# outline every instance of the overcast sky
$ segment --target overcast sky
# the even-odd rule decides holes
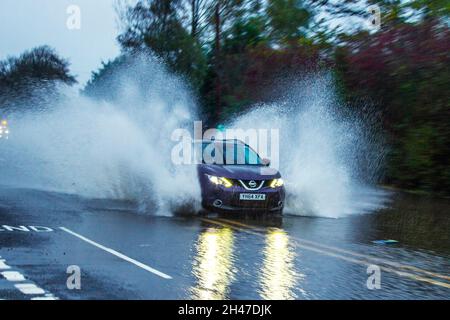
[[[114,0],[0,0],[0,59],[13,55],[17,55],[36,46],[47,44],[56,49],[59,54],[70,61],[72,73],[76,75],[80,85],[84,85],[90,77],[92,71],[98,69],[102,62],[117,56],[120,50],[116,40],[117,32],[116,14],[113,7]],[[71,5],[77,5],[81,11],[81,30],[68,30],[67,25],[68,15],[67,8]]]

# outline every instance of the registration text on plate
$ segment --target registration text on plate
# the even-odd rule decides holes
[[[262,201],[266,200],[266,195],[264,194],[255,194],[243,193],[245,194],[240,194],[240,200],[245,200],[258,201]]]

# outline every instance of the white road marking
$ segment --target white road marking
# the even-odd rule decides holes
[[[28,232],[45,233],[51,232],[55,231],[51,228],[42,226],[26,226],[20,225],[22,226],[17,226],[1,225],[0,228],[0,232],[19,232],[24,233],[22,232],[30,233]]]
[[[0,227],[0,231],[11,231],[9,232],[17,231],[26,232],[30,232],[30,230],[25,226],[13,226],[3,225],[1,229]]]
[[[7,281],[12,282],[24,282],[22,283],[18,283],[13,285],[24,294],[29,295],[40,295],[45,294],[45,296],[37,297],[32,298],[32,300],[39,300],[40,298],[44,298],[44,300],[60,300],[52,294],[47,292],[43,289],[39,287],[35,284],[29,281],[27,281],[24,275],[17,271],[14,271],[4,271],[0,273]],[[5,264],[6,260],[2,259],[0,255],[0,270],[6,270],[13,269],[8,265]],[[5,299],[0,298],[1,301]]]
[[[165,279],[172,279],[172,277],[162,272],[148,266],[123,254],[119,252],[107,247],[93,241],[64,227],[60,227],[60,229],[92,245],[113,255],[124,260],[137,266],[145,270]]]
[[[45,292],[45,291],[34,284],[32,283],[25,283],[21,284],[16,284],[15,287],[21,291],[23,293],[27,295],[33,295],[44,294]]]
[[[4,270],[11,269],[11,267],[6,264],[6,260],[0,260],[0,270]]]
[[[25,281],[25,277],[20,273],[16,271],[6,271],[0,273],[6,280],[13,282],[18,282]]]

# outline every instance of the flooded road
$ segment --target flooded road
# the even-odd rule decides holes
[[[403,194],[394,194],[390,206],[375,213],[333,219],[288,215],[281,217],[256,216],[194,215],[165,217],[137,214],[132,203],[104,200],[88,200],[68,195],[30,190],[0,188],[0,299],[31,299],[35,298],[60,299],[450,299],[450,205],[448,201]],[[81,289],[68,288],[68,266],[79,266]],[[23,290],[31,285],[41,290]],[[388,245],[379,240],[395,240]]]

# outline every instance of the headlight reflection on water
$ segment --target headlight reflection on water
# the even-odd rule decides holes
[[[228,228],[209,228],[199,236],[197,247],[197,255],[194,262],[193,273],[197,280],[197,284],[192,290],[194,299],[207,300],[222,300],[228,298],[229,286],[234,277],[234,266],[233,245],[234,239],[232,230]]]
[[[193,265],[193,274],[196,279],[196,285],[191,289],[192,299],[209,300],[221,300],[230,298],[230,285],[235,280],[236,270],[236,258],[243,259],[247,257],[236,257],[234,250],[234,234],[232,229],[225,227],[221,228],[209,228],[199,235],[195,250],[196,254]],[[295,291],[300,292],[306,296],[305,292],[299,286],[298,281],[305,276],[295,271],[295,252],[290,244],[289,236],[282,229],[270,229],[266,236],[263,251],[256,252],[256,257],[262,254],[263,264],[257,266],[252,273],[255,277],[259,290],[260,298],[268,300],[288,300],[297,298]]]
[[[289,236],[283,230],[277,229],[271,229],[266,236],[266,244],[264,250],[264,259],[260,279],[260,294],[263,299],[270,300],[284,300],[295,299],[297,298],[294,292],[298,279],[303,276],[296,274],[294,264],[295,255],[293,250],[289,246]]]
[[[3,120],[1,121],[0,122],[0,139],[8,139],[9,137],[9,129],[7,120]]]

